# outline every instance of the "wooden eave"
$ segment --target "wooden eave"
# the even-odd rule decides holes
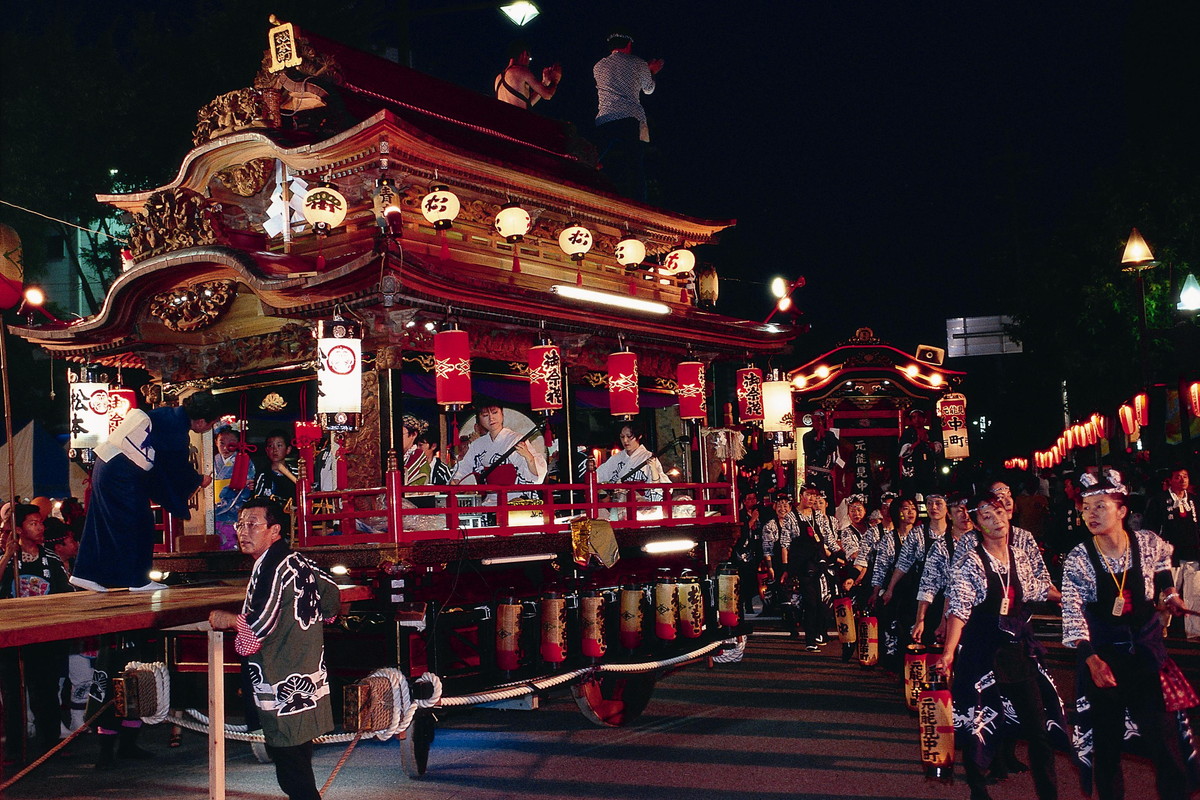
[[[494,197],[498,204],[508,199],[570,215],[582,224],[599,223],[620,230],[630,230],[656,240],[682,246],[707,243],[720,231],[735,224],[736,220],[710,221],[697,219],[646,206],[563,178],[531,171],[442,142],[389,111],[383,109],[370,118],[321,142],[288,148],[277,143],[268,132],[250,131],[227,135],[194,148],[187,155],[173,181],[159,188],[131,194],[97,195],[99,201],[130,212],[141,212],[153,193],[183,186],[204,195],[217,173],[259,158],[280,159],[293,172],[315,180],[330,172],[346,174],[371,170],[376,175],[381,157],[389,159],[389,173],[395,177],[416,176],[426,180],[436,179]],[[388,154],[380,154],[380,142],[388,142]]]

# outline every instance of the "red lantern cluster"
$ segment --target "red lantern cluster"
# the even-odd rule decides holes
[[[736,391],[738,403],[739,419],[740,423],[761,423],[764,419],[764,410],[762,390],[763,378],[762,370],[755,368],[744,368],[736,371]]]
[[[635,353],[628,351],[623,351],[610,354],[607,360],[610,413],[615,416],[631,417],[639,413],[639,399],[637,357]]]
[[[441,331],[434,335],[434,363],[436,398],[439,404],[445,406],[461,406],[470,404],[472,397],[470,366],[470,348],[468,332],[459,330]]]
[[[704,364],[697,361],[680,362],[677,368],[677,386],[676,391],[679,401],[679,412],[681,419],[688,420],[696,419],[703,420],[707,417],[706,400],[706,385]]]

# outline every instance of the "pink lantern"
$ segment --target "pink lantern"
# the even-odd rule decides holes
[[[1143,427],[1148,425],[1149,420],[1148,397],[1145,392],[1137,394],[1133,399],[1134,410],[1136,414],[1138,425]]]
[[[610,413],[615,416],[631,417],[639,412],[638,370],[636,354],[628,350],[610,354],[607,360]]]
[[[1118,412],[1123,431],[1126,436],[1130,436],[1134,433],[1138,426],[1134,408],[1128,404],[1124,404],[1120,407]]]
[[[557,346],[548,344],[531,347],[528,352],[528,360],[531,410],[536,411],[555,411],[563,408],[563,381],[561,352]]]
[[[677,370],[677,395],[679,399],[679,411],[681,419],[706,419],[706,385],[704,365],[697,361],[688,361],[679,363]]]
[[[1200,418],[1200,382],[1193,382],[1187,387],[1186,394],[1188,401],[1191,415],[1195,418]]]
[[[436,397],[439,404],[445,406],[461,406],[470,404],[472,397],[470,366],[470,348],[468,332],[459,330],[449,330],[440,332],[434,335],[434,364]]]
[[[764,411],[762,391],[763,377],[762,370],[755,368],[737,369],[736,376],[736,390],[738,403],[739,419],[740,423],[761,423],[764,419]]]

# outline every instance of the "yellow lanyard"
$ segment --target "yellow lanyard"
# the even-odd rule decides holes
[[[1129,569],[1124,563],[1126,558],[1130,551],[1128,546],[1115,562],[1107,556],[1101,552],[1097,541],[1096,545],[1097,549],[1103,557],[1105,566],[1111,571],[1109,573],[1117,589],[1117,597],[1123,599],[1125,582],[1128,575]],[[1120,581],[1118,581],[1115,574],[1112,570],[1118,567],[1123,567]]]

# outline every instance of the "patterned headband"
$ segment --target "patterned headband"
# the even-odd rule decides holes
[[[1081,496],[1086,497],[1098,494],[1118,494],[1124,496],[1128,495],[1128,490],[1123,482],[1122,477],[1118,471],[1109,468],[1104,474],[1104,480],[1100,480],[1097,476],[1091,473],[1086,473],[1080,476],[1079,481],[1082,488]]]

